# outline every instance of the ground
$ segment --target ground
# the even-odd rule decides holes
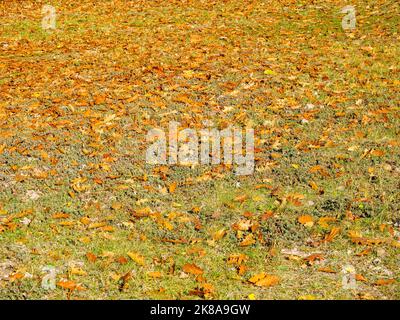
[[[259,1],[90,1],[4,1],[0,5],[0,298],[7,299],[400,299],[400,214],[400,141],[399,137],[400,65],[400,6],[396,0],[308,1],[283,0]],[[146,134],[151,128],[168,128],[169,121],[179,121],[181,128],[202,129],[208,119],[219,129],[232,125],[255,129],[255,173],[238,177],[230,165],[152,165],[145,162]],[[343,31],[341,9],[350,3],[356,7],[356,29]],[[42,5],[49,4],[56,8],[56,30],[42,29]]]

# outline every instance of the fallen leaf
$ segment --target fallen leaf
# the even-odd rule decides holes
[[[142,266],[146,265],[145,264],[145,258],[141,255],[135,252],[128,252],[127,254],[133,261]]]
[[[199,267],[194,264],[190,264],[188,263],[184,265],[182,269],[185,273],[191,273],[189,274],[199,275],[203,274],[203,270]]]
[[[169,193],[172,193],[170,194],[174,193],[177,187],[177,183],[175,182],[174,182],[170,184],[168,188]]]
[[[374,284],[378,286],[382,286],[392,284],[396,282],[396,280],[394,279],[380,279],[374,282]]]
[[[273,286],[279,283],[280,279],[278,276],[268,274],[264,273],[260,273],[250,278],[249,281],[250,282],[257,286],[264,287],[268,287]]]
[[[337,227],[333,227],[328,235],[325,236],[324,241],[326,242],[330,242],[339,234],[340,230],[341,229]]]
[[[312,227],[314,223],[313,220],[313,218],[309,215],[303,215],[298,217],[298,222],[303,225],[307,227]]]
[[[65,289],[72,290],[70,291],[76,290],[80,291],[85,289],[80,285],[78,284],[73,281],[69,281],[65,280],[63,281],[61,281],[57,282],[57,285],[62,288]]]
[[[226,230],[222,228],[222,229],[217,230],[213,235],[213,239],[215,240],[219,240],[223,238],[226,234],[227,233]]]
[[[148,272],[148,275],[153,278],[161,278],[162,276],[161,272],[157,271],[152,271],[154,272]]]
[[[338,272],[329,267],[321,267],[323,268],[319,268],[318,271],[328,273],[336,273]]]
[[[95,255],[92,253],[88,252],[86,255],[86,258],[91,262],[95,262],[97,259],[96,255]]]
[[[248,234],[244,239],[239,245],[243,247],[244,246],[249,246],[255,243],[256,242],[254,238],[253,234]]]

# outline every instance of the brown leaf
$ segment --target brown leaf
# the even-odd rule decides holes
[[[320,261],[324,260],[324,257],[320,254],[313,254],[311,255],[304,258],[304,259],[309,265],[313,265],[316,261]]]

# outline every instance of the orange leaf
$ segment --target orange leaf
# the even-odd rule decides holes
[[[262,279],[260,280],[255,283],[256,286],[264,287],[268,287],[273,286],[279,283],[279,277],[274,275],[267,275]]]
[[[227,262],[229,264],[234,264],[241,265],[243,261],[244,262],[248,260],[248,256],[247,256],[243,254],[231,254],[228,259]]]
[[[381,279],[377,280],[374,284],[379,286],[388,285],[394,283],[395,283],[395,279]]]
[[[380,150],[372,150],[370,154],[376,157],[382,157],[385,153],[384,151]]]
[[[203,270],[199,267],[194,264],[185,264],[183,267],[183,271],[186,273],[194,274],[195,275],[199,275],[203,274]]]
[[[87,259],[91,262],[95,262],[97,259],[96,255],[93,255],[95,254],[89,252],[89,253],[86,254]]]
[[[355,277],[356,280],[358,281],[367,282],[367,280],[364,276],[360,274],[356,274]]]
[[[84,288],[78,284],[77,285],[74,281],[70,281],[64,280],[66,281],[61,281],[57,282],[57,284],[58,286],[63,288],[64,289],[68,289],[72,291],[73,290],[84,290]]]
[[[324,257],[320,254],[313,254],[311,255],[306,257],[303,259],[309,263],[309,264],[313,264],[316,261],[320,261],[324,260]]]
[[[328,273],[336,273],[338,272],[329,267],[321,267],[323,268],[319,268],[318,271]]]
[[[70,215],[66,213],[56,213],[52,215],[52,218],[55,219],[61,219],[68,218]]]
[[[248,281],[256,285],[257,286],[267,287],[272,286],[278,284],[279,280],[280,280],[278,276],[272,275],[267,274],[263,272],[264,273],[257,274],[250,278]]]
[[[331,222],[336,221],[336,218],[332,217],[322,217],[318,220],[318,224],[322,227],[328,229],[329,227],[328,222]]]
[[[170,184],[168,188],[170,194],[171,192],[171,194],[174,193],[177,187],[177,183],[175,182],[174,182]]]
[[[161,272],[157,271],[153,271],[155,272],[148,272],[148,275],[153,278],[161,278],[162,276]]]
[[[356,256],[363,256],[368,255],[371,251],[371,249],[369,248],[366,249],[356,254]]]
[[[309,215],[303,215],[298,217],[298,222],[303,225],[308,226],[310,226],[310,228],[313,224],[313,218]]]
[[[266,276],[266,273],[262,272],[264,273],[257,274],[251,277],[248,281],[254,284],[262,279]]]
[[[327,242],[329,242],[333,240],[339,233],[340,232],[340,228],[336,227],[333,227],[335,228],[332,228],[330,233],[327,235],[326,235],[324,240]]]

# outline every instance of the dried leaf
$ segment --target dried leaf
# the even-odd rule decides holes
[[[127,254],[133,261],[142,266],[146,265],[145,264],[145,258],[141,255],[135,252],[128,252]]]
[[[194,264],[190,264],[188,263],[184,265],[182,269],[185,273],[191,273],[189,274],[199,275],[203,274],[203,270],[199,267]]]

